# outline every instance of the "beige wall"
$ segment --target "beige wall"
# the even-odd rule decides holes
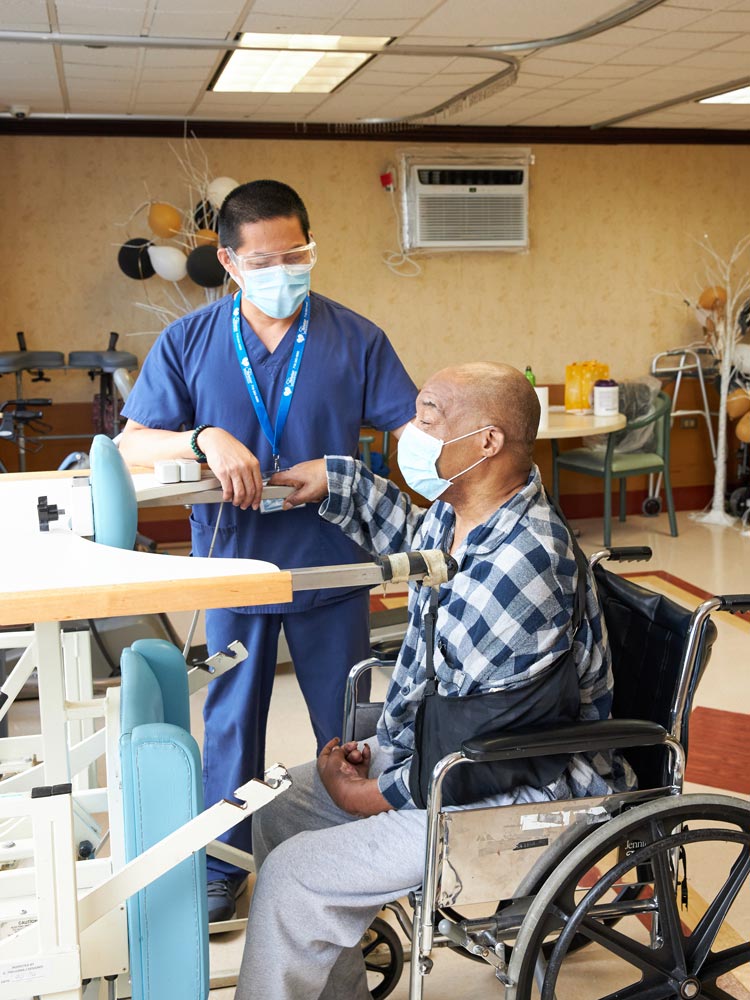
[[[594,358],[609,362],[614,378],[645,372],[654,352],[692,340],[700,332],[683,305],[663,293],[704,285],[700,251],[691,240],[707,232],[722,253],[750,229],[750,147],[699,146],[536,146],[530,193],[530,254],[460,253],[423,258],[423,275],[413,280],[395,276],[381,263],[382,252],[396,247],[395,221],[377,175],[394,158],[399,145],[381,142],[201,140],[212,173],[244,180],[271,175],[295,186],[308,205],[319,252],[313,287],[366,314],[385,328],[417,383],[439,366],[472,359],[501,359],[522,367],[531,362],[541,382],[562,382],[565,362]],[[166,139],[0,137],[0,304],[0,350],[16,349],[15,330],[25,330],[30,349],[103,349],[111,329],[121,332],[120,347],[143,357],[154,336],[126,336],[156,329],[159,324],[133,304],[143,298],[144,284],[126,278],[116,265],[117,248],[126,236],[149,235],[144,213],[127,230],[119,226],[147,196],[188,206],[187,190],[176,156]],[[89,400],[92,390],[86,376],[70,373],[57,375],[43,390],[57,400]],[[153,298],[160,301],[160,277],[146,283]],[[0,397],[12,394],[9,379],[0,380]]]

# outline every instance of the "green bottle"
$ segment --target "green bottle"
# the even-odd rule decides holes
[[[531,385],[535,387],[536,385],[536,379],[532,369],[530,365],[527,365],[525,371],[525,376]]]

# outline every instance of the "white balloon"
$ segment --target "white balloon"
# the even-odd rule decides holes
[[[208,184],[207,191],[207,196],[212,206],[218,210],[226,197],[235,188],[239,186],[239,182],[230,177],[222,176],[214,179]]]
[[[150,245],[147,251],[155,272],[164,279],[170,281],[179,281],[187,275],[187,263],[185,254],[179,248],[168,246]]]

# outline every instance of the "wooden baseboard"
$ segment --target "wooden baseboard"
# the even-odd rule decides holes
[[[560,498],[560,504],[568,519],[603,517],[603,494],[599,492],[586,494],[563,494]],[[703,485],[673,487],[673,497],[676,510],[702,510],[710,501],[713,494],[713,486]],[[645,489],[635,491],[628,491],[626,509],[628,515],[642,513],[642,505],[648,494]],[[619,501],[617,489],[613,493],[613,517],[618,517]],[[662,503],[665,504],[662,490]]]

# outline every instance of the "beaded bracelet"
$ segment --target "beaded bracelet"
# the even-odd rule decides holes
[[[207,462],[206,456],[197,444],[197,439],[200,433],[213,425],[202,424],[195,428],[192,433],[190,440],[190,446],[196,457],[199,462]]]

